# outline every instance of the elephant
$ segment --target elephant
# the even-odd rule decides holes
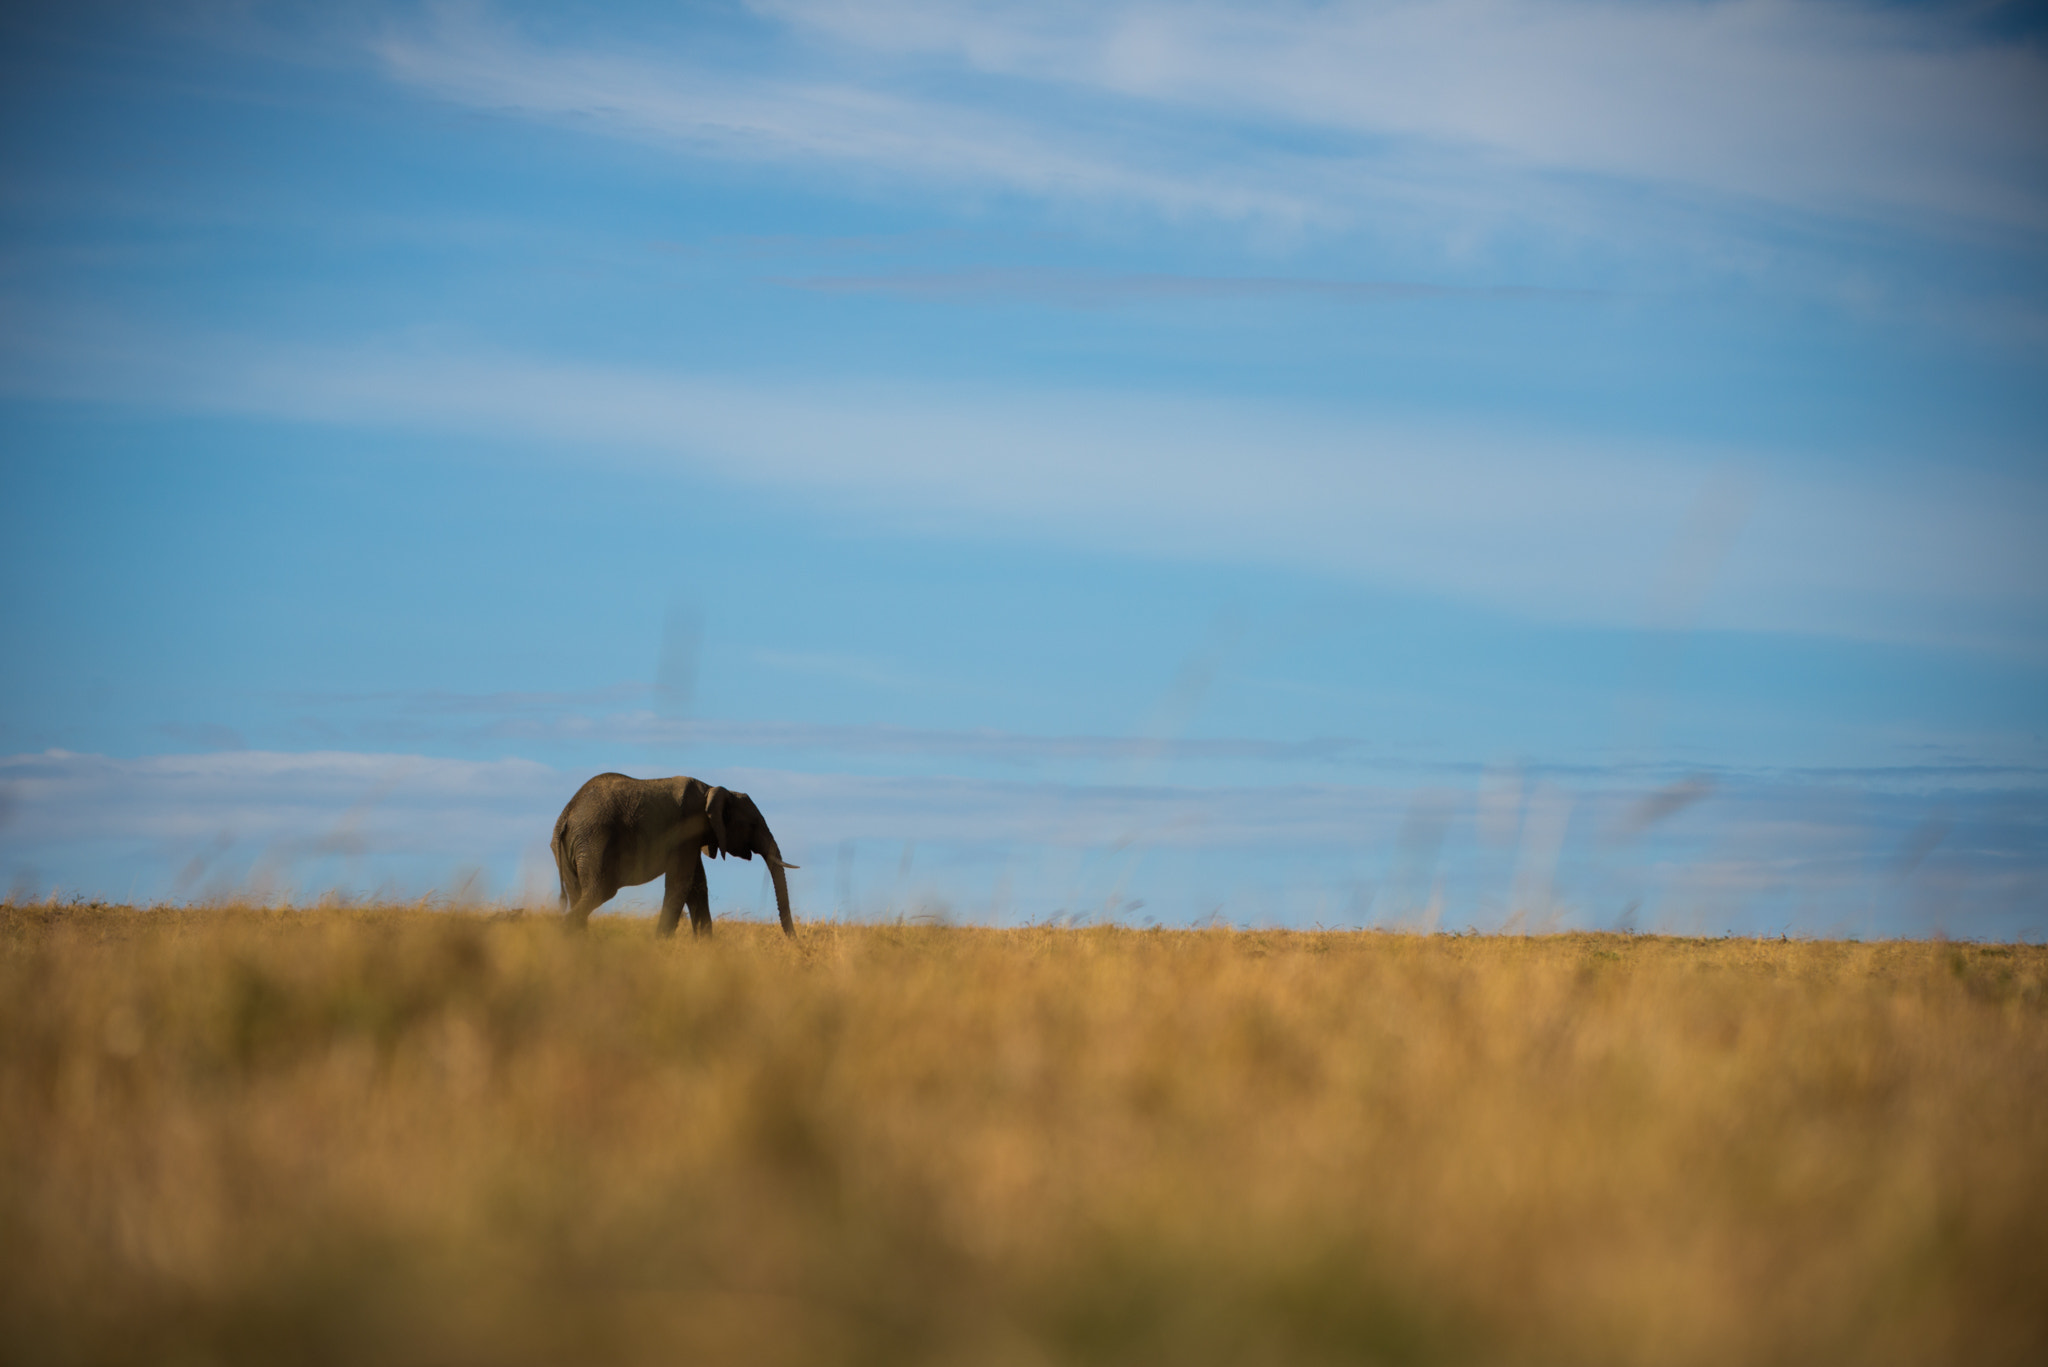
[[[712,927],[706,880],[700,852],[749,860],[759,852],[771,874],[782,930],[793,938],[794,927],[784,870],[799,867],[784,861],[766,822],[750,796],[687,777],[638,780],[615,772],[594,776],[575,793],[556,822],[551,843],[560,879],[562,901],[570,925],[582,929],[593,910],[626,886],[637,886],[665,876],[664,894],[657,934],[672,935],[687,904],[694,935],[710,934]]]

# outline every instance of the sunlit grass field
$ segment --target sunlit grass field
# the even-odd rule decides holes
[[[790,944],[773,927],[723,922],[712,941],[656,941],[648,921],[601,917],[577,938],[549,918],[413,909],[312,911],[0,906],[0,1357],[23,1363],[1589,1363],[2038,1362],[2048,1355],[2048,952],[2043,947],[1558,936],[1538,938],[812,924]]]

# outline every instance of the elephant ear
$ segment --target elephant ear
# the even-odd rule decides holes
[[[750,862],[754,851],[761,842],[761,834],[766,824],[749,794],[735,793],[730,795],[734,810],[729,819],[732,826],[736,828],[734,845],[729,849],[734,857]]]
[[[722,858],[728,849],[727,822],[731,795],[721,787],[712,787],[707,795],[706,814],[713,836],[713,849]]]

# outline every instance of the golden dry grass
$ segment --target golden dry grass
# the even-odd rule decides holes
[[[412,911],[157,910],[0,907],[0,1354],[21,1362],[645,1363],[2022,1362],[2048,1355],[2048,957],[2040,947],[1683,940],[1584,935],[1540,938],[811,925],[790,945],[769,927],[725,923],[713,942],[656,942],[646,921],[600,920],[579,940],[546,919]]]

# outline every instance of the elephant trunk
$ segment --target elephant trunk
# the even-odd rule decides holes
[[[794,934],[794,927],[785,873],[782,864],[778,861],[769,864],[781,925],[785,934],[793,938]]]
[[[768,838],[768,849],[762,853],[772,880],[781,926],[787,936],[794,937],[794,926],[785,872],[786,867],[798,867],[794,865],[785,865],[771,834]]]

